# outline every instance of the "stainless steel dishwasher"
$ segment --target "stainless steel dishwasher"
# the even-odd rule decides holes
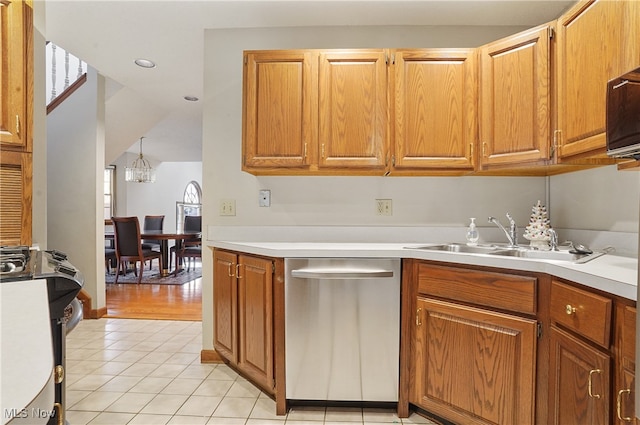
[[[325,258],[285,259],[285,329],[286,351],[286,398],[292,400],[359,401],[394,402],[398,401],[400,304],[400,259]]]

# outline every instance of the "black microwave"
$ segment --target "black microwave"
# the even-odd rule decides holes
[[[607,88],[606,133],[607,155],[614,157],[631,157],[640,160],[640,67],[608,82]]]

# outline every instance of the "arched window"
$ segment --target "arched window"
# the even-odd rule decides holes
[[[195,181],[191,181],[186,185],[182,202],[176,202],[176,229],[184,229],[184,216],[197,216],[202,215],[201,210],[202,204],[201,206],[202,191],[200,185]]]
[[[200,204],[201,202],[202,192],[199,184],[195,181],[190,181],[187,185],[184,192],[183,198],[183,202],[189,204]]]

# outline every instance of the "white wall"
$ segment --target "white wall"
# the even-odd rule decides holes
[[[103,181],[104,159],[104,78],[90,67],[87,73],[87,82],[62,104],[49,114],[47,121],[47,227],[48,248],[66,252],[69,256],[69,261],[83,273],[85,280],[84,288],[92,298],[92,308],[96,309],[105,305],[104,260]]]
[[[640,173],[632,171],[618,171],[616,165],[558,175],[550,178],[550,216],[555,226],[563,228],[637,233],[639,221]]]
[[[202,162],[164,162],[160,163],[154,162],[151,158],[147,158],[156,170],[156,183],[140,183],[124,182],[125,167],[130,166],[137,155],[125,153],[115,161],[116,169],[116,216],[137,216],[142,226],[145,215],[165,215],[164,224],[164,231],[173,231],[176,227],[176,202],[182,202],[186,185],[191,181],[196,181],[202,187]]]
[[[34,38],[33,47],[34,53],[33,125],[33,168],[32,243],[43,249],[47,248],[47,153],[46,115],[45,68],[45,46],[46,40],[43,34],[45,25],[45,11],[44,2],[33,2],[34,16]]]

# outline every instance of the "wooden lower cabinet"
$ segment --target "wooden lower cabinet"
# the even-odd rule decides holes
[[[272,261],[260,258],[240,256],[238,262],[237,274],[238,288],[238,336],[239,342],[238,367],[251,377],[264,388],[271,389],[275,388],[274,375],[273,338],[273,280]]]
[[[534,404],[536,361],[536,320],[420,297],[417,302],[414,359],[416,380],[411,400],[415,404],[457,423],[480,424],[534,424]]]
[[[237,300],[238,296],[237,285],[235,274],[237,261],[237,254],[217,250],[214,255],[213,276],[214,320],[214,343],[215,349],[219,354],[232,363],[236,364],[238,360],[237,316],[238,304]]]
[[[606,351],[594,347],[584,342],[577,337],[554,326],[551,326],[550,335],[551,345],[549,374],[550,372],[550,415],[551,423],[560,425],[583,424],[605,424],[610,423],[610,414],[611,368],[612,358]]]
[[[615,325],[616,355],[617,360],[615,368],[616,372],[614,389],[615,403],[615,413],[614,424],[619,425],[633,423],[635,416],[635,354],[636,346],[635,342],[636,318],[636,310],[635,306],[629,305],[618,305],[616,312]]]
[[[223,251],[214,250],[213,292],[214,300],[214,347],[219,354],[257,385],[271,393],[275,392],[274,364],[274,354],[273,287],[273,260]]]
[[[407,416],[412,405],[427,416],[433,415],[456,424],[535,424],[546,425],[609,424],[622,425],[635,421],[635,361],[636,305],[634,301],[545,274],[418,260],[405,260],[403,271],[403,305],[401,349],[401,384],[398,411],[401,417]]]

